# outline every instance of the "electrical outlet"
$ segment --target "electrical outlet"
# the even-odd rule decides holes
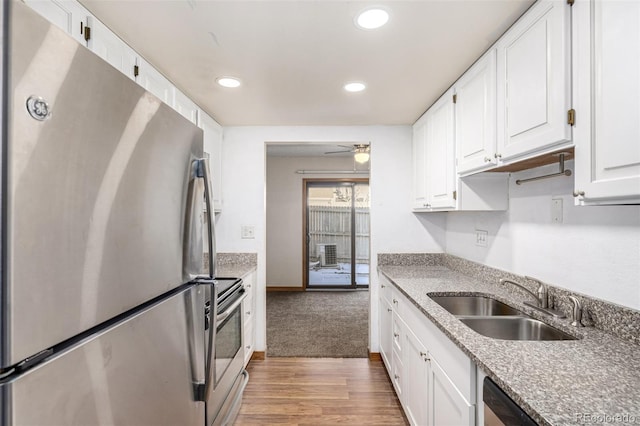
[[[484,230],[477,230],[475,231],[476,239],[475,245],[482,247],[487,247],[488,245],[488,231]]]
[[[255,227],[253,226],[252,226],[245,225],[241,226],[241,238],[244,239],[254,239],[255,237]]]

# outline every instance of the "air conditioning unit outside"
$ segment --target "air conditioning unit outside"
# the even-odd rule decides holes
[[[337,266],[337,244],[317,244],[317,251],[319,258],[321,267],[333,267]]]

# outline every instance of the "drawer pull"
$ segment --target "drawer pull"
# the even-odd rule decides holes
[[[393,334],[395,338],[399,337],[399,334],[397,333],[395,333]]]

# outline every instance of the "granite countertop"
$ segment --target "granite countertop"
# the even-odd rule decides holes
[[[405,265],[395,266],[382,265],[377,268],[485,372],[493,380],[537,422],[542,425],[562,425],[595,423],[640,424],[640,347],[593,327],[572,328],[568,319],[555,320],[522,304],[528,297],[517,290],[468,276],[444,266]],[[476,333],[431,299],[426,293],[477,295],[489,295],[580,339],[571,341],[513,341],[493,339]]]
[[[220,278],[245,278],[246,276],[257,268],[257,253],[218,253],[217,258],[217,263],[216,276]],[[207,259],[205,256],[205,270],[206,268]]]

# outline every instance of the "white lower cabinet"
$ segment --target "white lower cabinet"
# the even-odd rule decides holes
[[[380,337],[380,350],[383,361],[389,370],[392,362],[391,356],[392,346],[392,329],[393,311],[388,300],[381,296],[380,301],[380,308],[379,312],[381,336]]]
[[[242,303],[243,325],[244,364],[247,365],[251,358],[255,349],[255,334],[254,317],[255,319],[256,301],[255,292],[256,272],[254,271],[243,278],[245,289],[248,295]]]
[[[471,425],[475,425],[475,405],[468,402],[462,395],[435,359],[430,359],[429,380],[432,388],[429,397],[428,407],[430,412],[429,421],[423,424],[442,426],[450,426]]]
[[[404,345],[405,349],[403,363],[406,378],[404,383],[405,389],[405,396],[403,405],[407,417],[412,425],[428,425],[428,411],[429,379],[429,360],[427,350],[424,346],[411,330],[406,329],[404,336]]]
[[[381,337],[382,357],[401,404],[410,423],[417,426],[473,426],[475,422],[476,400],[476,367],[469,357],[464,353],[402,294],[396,288],[392,288],[390,305],[385,299],[381,297]],[[390,286],[389,282],[384,276],[380,276],[381,285]],[[391,358],[389,363],[385,354],[391,346]]]

